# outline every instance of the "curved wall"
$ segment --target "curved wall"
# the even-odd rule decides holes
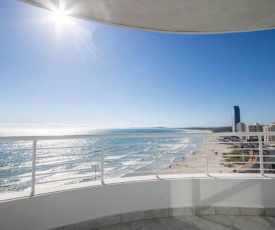
[[[242,211],[246,208],[254,208],[249,211],[254,210],[262,215],[261,210],[269,210],[270,215],[275,209],[275,201],[274,197],[275,183],[273,178],[220,179],[207,177],[209,178],[168,179],[150,180],[112,184],[99,185],[56,192],[46,193],[29,198],[21,198],[10,200],[1,201],[0,206],[0,217],[1,229],[5,226],[4,230],[23,229],[49,229],[73,224],[82,222],[90,228],[102,226],[101,222],[106,225],[119,222],[125,222],[140,219],[182,214],[190,215],[199,210],[199,207],[205,207],[205,214],[217,214],[217,210],[220,210],[221,214],[233,214],[242,207]],[[103,217],[111,217],[104,220]],[[145,210],[155,210],[145,212]],[[90,220],[96,221],[84,222]]]

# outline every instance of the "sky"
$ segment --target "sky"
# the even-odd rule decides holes
[[[52,13],[15,0],[1,1],[0,14],[0,99],[1,110],[0,124],[14,123],[43,124],[51,123],[70,124],[86,124],[151,127],[161,126],[168,127],[194,127],[227,126],[231,125],[231,110],[234,105],[240,106],[242,123],[251,124],[257,122],[265,124],[275,121],[275,29],[256,32],[202,35],[164,34],[109,26],[78,19],[70,19],[70,23],[61,23],[53,19]]]

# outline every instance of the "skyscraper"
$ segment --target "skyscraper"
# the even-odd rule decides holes
[[[239,106],[234,106],[232,109],[232,132],[236,132],[236,127],[237,123],[241,122],[240,121],[240,110]]]

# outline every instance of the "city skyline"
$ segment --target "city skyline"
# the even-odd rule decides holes
[[[274,103],[275,92],[273,88],[275,71],[273,60],[275,30],[269,30],[256,32],[208,35],[186,35],[164,34],[118,28],[75,19],[71,19],[74,25],[73,29],[66,25],[61,25],[51,20],[51,13],[16,1],[2,2],[0,32],[5,35],[0,38],[1,55],[0,76],[0,102],[2,107],[0,119],[0,124],[13,123],[44,124],[54,123],[154,127],[209,127],[230,126],[231,121],[230,110],[235,103],[242,107],[242,120],[251,123],[257,122],[267,124],[274,121],[275,108]]]

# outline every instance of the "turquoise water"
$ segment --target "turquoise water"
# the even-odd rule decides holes
[[[38,188],[83,182],[84,181],[99,180],[101,175],[100,161],[101,143],[99,139],[95,138],[91,139],[71,140],[38,141],[37,146],[36,177],[36,183]],[[151,175],[155,173],[155,142],[154,138],[109,138],[104,140],[104,166],[105,178],[116,178],[132,176]],[[25,190],[30,188],[32,148],[32,141],[25,141],[21,142],[0,142],[0,184],[2,192]],[[1,129],[0,136],[68,135],[87,134],[146,134],[150,133],[161,134],[167,134],[193,132],[198,132],[181,129],[151,128],[111,129],[67,128],[35,128],[29,129],[23,128]],[[159,170],[165,170],[169,165],[176,164],[183,161],[185,157],[193,152],[200,146],[201,138],[197,137],[186,137],[182,138],[158,138]],[[13,149],[20,149],[15,151],[10,151]],[[11,167],[15,169],[10,170]]]

